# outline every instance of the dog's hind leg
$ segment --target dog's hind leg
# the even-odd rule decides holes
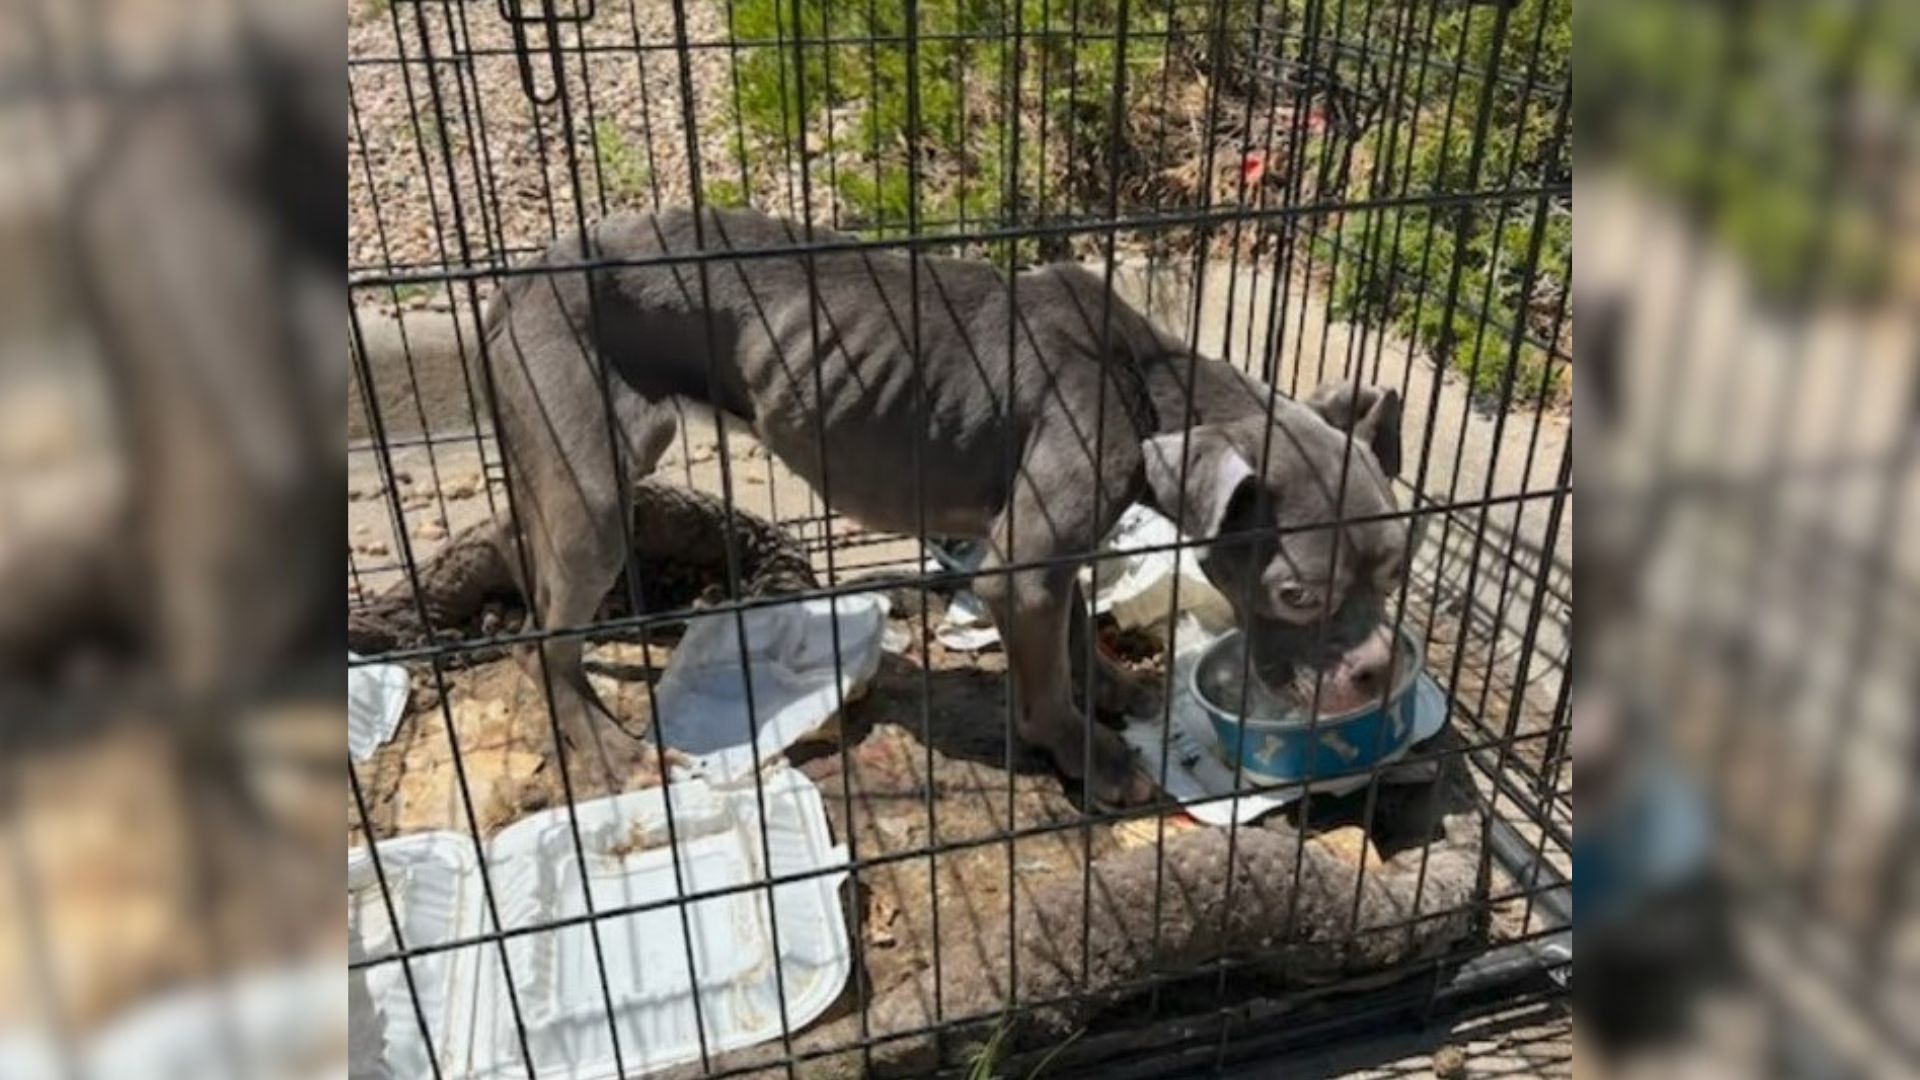
[[[530,531],[528,550],[533,571],[531,600],[543,630],[564,630],[589,625],[621,571],[628,551],[626,533],[631,492],[620,488],[603,428],[597,433],[598,450],[574,447],[575,483],[548,488],[536,496],[546,521],[565,523],[560,527]],[[583,663],[585,637],[578,632],[542,640],[539,658],[549,679],[561,732],[576,753],[605,775],[609,790],[657,782],[663,763],[643,739],[624,730],[588,680]],[[650,472],[677,429],[673,411],[664,404],[647,405],[634,396],[620,418],[630,447],[625,476],[629,484]],[[577,475],[588,468],[599,475]]]
[[[623,566],[631,491],[623,488],[650,472],[676,432],[676,418],[669,402],[649,401],[621,384],[608,387],[612,399],[603,398],[590,354],[574,338],[532,331],[517,336],[509,329],[495,338],[503,446],[509,460],[514,510],[522,531],[531,580],[521,584],[541,630],[550,635],[519,656],[536,685],[547,685],[560,736],[613,791],[657,778],[661,761],[649,746],[623,729],[589,682],[583,666],[585,631]],[[609,438],[608,405],[621,437]],[[615,446],[624,456],[616,469]]]

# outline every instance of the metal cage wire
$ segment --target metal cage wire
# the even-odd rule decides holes
[[[470,315],[508,278],[666,264],[685,268],[704,291],[711,271],[742,259],[797,258],[851,249],[927,254],[959,251],[993,259],[1013,293],[1018,268],[1040,257],[1095,259],[1111,300],[1126,253],[1146,251],[1146,308],[1174,315],[1191,356],[1216,355],[1273,387],[1266,409],[1332,378],[1392,379],[1416,417],[1396,518],[1418,524],[1425,541],[1391,605],[1391,624],[1456,642],[1435,671],[1459,742],[1415,757],[1465,766],[1481,801],[1480,881],[1493,883],[1466,913],[1481,931],[1440,955],[1324,987],[1272,989],[1237,975],[1260,958],[1231,956],[1101,989],[1143,1004],[1154,1049],[1095,1027],[1052,1068],[1129,1075],[1224,1067],[1245,1057],[1353,1034],[1365,1022],[1559,990],[1571,967],[1569,724],[1571,439],[1558,434],[1553,389],[1569,367],[1571,257],[1547,254],[1549,223],[1570,217],[1571,71],[1542,58],[1551,5],[1494,3],[1459,9],[1493,44],[1483,63],[1470,62],[1470,33],[1442,29],[1440,0],[1003,2],[983,30],[925,22],[926,0],[907,0],[897,34],[870,15],[857,27],[830,26],[837,4],[778,2],[773,36],[743,31],[731,0],[724,34],[698,38],[688,0],[671,0],[664,35],[641,30],[641,0],[397,0],[368,7],[380,41],[349,56],[350,182],[365,188],[353,222],[349,343],[361,436],[349,449],[378,475],[395,554],[382,561],[349,549],[349,605],[367,602],[379,580],[420,584],[417,520],[451,521],[442,479],[451,455],[474,455],[488,512],[508,509],[514,463],[496,445],[490,345]],[[475,655],[563,635],[619,635],[637,641],[650,668],[659,636],[696,609],[648,610],[640,595],[650,572],[627,538],[627,615],[577,626],[529,626],[385,654],[426,673],[438,704],[416,721],[445,728],[462,822],[476,850],[486,929],[454,941],[407,944],[352,967],[401,966],[427,1036],[413,965],[459,949],[491,949],[503,971],[523,1065],[535,1071],[508,942],[576,925],[589,929],[618,1071],[628,1073],[599,931],[611,919],[675,908],[688,971],[697,970],[689,912],[695,902],[804,880],[915,863],[933,882],[933,1024],[875,1035],[857,962],[848,993],[861,1033],[843,1047],[798,1048],[781,999],[781,1069],[850,1050],[865,1060],[900,1038],[956,1034],[1058,1002],[1010,999],[993,1012],[953,1016],[941,1003],[940,856],[1002,846],[1011,885],[1017,840],[1076,833],[1082,850],[1081,971],[1087,972],[1095,827],[1152,819],[1161,880],[1168,831],[1165,807],[1089,812],[1069,822],[1016,822],[1014,694],[1007,674],[1002,729],[1006,830],[944,841],[932,782],[923,794],[927,842],[910,851],[861,851],[848,827],[846,864],[722,889],[696,889],[680,875],[672,901],[622,906],[582,885],[584,915],[511,927],[502,921],[452,703],[451,671]],[[893,718],[920,735],[932,777],[931,595],[967,585],[977,571],[927,569],[936,546],[922,502],[907,559],[885,551],[901,537],[847,534],[827,475],[801,506],[780,506],[773,463],[729,452],[727,424],[715,424],[717,488],[730,524],[745,484],[767,487],[774,518],[813,558],[820,586],[777,598],[748,596],[730,530],[724,598],[696,610],[731,615],[744,654],[748,611],[906,587],[918,622],[917,716]],[[579,248],[572,259],[523,260],[616,210],[706,205],[722,181],[758,208],[794,219],[804,243],[619,261]],[[953,65],[959,126],[994,123],[1003,177],[996,197],[930,198],[925,48],[997,52],[999,85],[967,87],[968,65]],[[1200,191],[1182,200],[1122,193],[1127,113],[1144,85],[1165,93],[1182,66],[1202,72]],[[835,58],[860,49],[876,87],[882,58],[903,62],[905,130],[867,132],[878,178],[886,139],[904,145],[904,207],[850,206],[843,174],[862,167],[833,105],[860,93],[833,83]],[[1470,333],[1469,395],[1436,375],[1419,383],[1393,329],[1359,318],[1335,351],[1335,277],[1351,268],[1407,303],[1408,327],[1432,321]],[[445,293],[459,408],[431,417],[408,302],[424,288]],[[748,131],[740,71],[752,57],[772,54],[780,77],[780,138]],[[1473,274],[1449,227],[1490,212],[1498,273]],[[394,902],[358,765],[349,785],[390,920]],[[641,82],[638,115],[611,115],[596,93],[619,64]],[[1100,576],[1114,552],[1085,551],[993,568],[1000,575],[1068,564]],[[404,100],[404,123],[381,131],[366,115],[376,79]],[[377,169],[408,176],[411,211],[385,207]],[[1411,916],[1377,934],[1463,913],[1424,910],[1425,848]],[[646,167],[633,169],[631,148],[599,136],[609,124],[639,127]],[[423,465],[433,486],[425,502],[407,506],[398,477]],[[695,86],[707,56],[728,70],[720,103]],[[701,1025],[700,1067],[722,1077],[767,1067],[720,1065]],[[1415,145],[1442,147],[1439,178],[1420,183]],[[1047,186],[1062,158],[1105,175]],[[1360,797],[1362,828],[1372,827],[1381,786],[1376,773]],[[1105,146],[1075,144],[1092,115],[1105,116]],[[1534,159],[1516,149],[1529,124],[1547,132]],[[679,483],[713,488],[684,451]],[[1208,336],[1206,303],[1225,295],[1224,325]],[[558,775],[571,811],[576,780],[563,752]],[[856,813],[849,770],[837,798],[850,824]],[[1537,305],[1503,317],[1501,289]],[[1340,529],[1370,519],[1342,514],[1304,529]],[[1513,906],[1519,920],[1494,932],[1489,912]],[[387,309],[397,350],[373,342]],[[1018,889],[1008,888],[1004,916],[1013,942]],[[579,822],[569,815],[572,856],[585,861]],[[1096,447],[1107,437],[1104,393],[1094,423]],[[848,903],[857,955],[865,911]],[[718,126],[728,149],[716,154],[702,136]],[[1210,181],[1223,164],[1238,177],[1222,191]],[[511,70],[519,101],[492,87]],[[1310,830],[1298,829],[1294,889]],[[1281,1032],[1260,1021],[1283,1012],[1296,1018]],[[561,734],[543,671],[551,738]],[[378,369],[382,349],[399,359],[397,373]],[[653,743],[662,733],[648,683]],[[919,305],[909,315],[918,364]],[[1227,826],[1229,855],[1245,827]]]

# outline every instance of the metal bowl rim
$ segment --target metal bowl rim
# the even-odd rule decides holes
[[[1419,660],[1424,654],[1419,638],[1404,628],[1400,630],[1399,638],[1412,652],[1415,662],[1404,667],[1393,690],[1385,700],[1335,714],[1297,719],[1256,716],[1239,716],[1218,706],[1203,693],[1198,683],[1198,674],[1208,657],[1242,635],[1242,631],[1236,627],[1204,648],[1185,676],[1188,691],[1213,718],[1249,728],[1280,731],[1303,731],[1352,722],[1390,709],[1406,698],[1423,666]]]

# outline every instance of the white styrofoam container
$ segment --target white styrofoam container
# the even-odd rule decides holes
[[[1090,568],[1083,567],[1077,576],[1093,598],[1093,613],[1111,616],[1119,627],[1144,629],[1164,642],[1171,638],[1175,580],[1179,580],[1179,616],[1191,618],[1216,635],[1235,625],[1232,607],[1200,569],[1196,552],[1186,549],[1161,550],[1186,538],[1172,521],[1155,510],[1134,503],[1125,510],[1104,543],[1104,548],[1123,557],[1102,561],[1099,587],[1095,589]],[[955,594],[934,635],[954,651],[979,652],[997,644],[1001,638],[982,601],[968,589]],[[956,569],[972,569],[979,564],[977,559],[956,563]],[[936,564],[928,569],[945,570],[948,566]]]
[[[378,748],[392,738],[405,711],[410,691],[410,679],[406,668],[396,664],[361,664],[347,668],[348,712],[348,749],[351,760],[361,762],[367,761]],[[349,651],[349,663],[361,659]]]
[[[782,604],[742,612],[737,626],[733,612],[693,617],[655,691],[663,743],[695,757],[708,778],[724,783],[750,778],[756,769],[828,719],[878,671],[889,602],[880,594],[860,594]],[[749,711],[745,673],[750,671],[753,709]],[[742,628],[746,638],[745,664],[740,645]]]
[[[783,1022],[796,1032],[832,1004],[852,970],[852,957],[838,891],[844,871],[774,886],[771,915],[765,888],[597,920],[599,956],[587,921],[507,938],[505,952],[513,993],[509,995],[498,946],[490,943],[417,959],[413,979],[443,1073],[450,1076],[527,1075],[518,1034],[522,1025],[538,1077],[596,1080],[618,1076],[613,1040],[618,1030],[619,1062],[631,1076],[699,1058],[702,1031],[709,1054],[779,1038]],[[502,926],[511,930],[586,916],[586,882],[596,912],[635,906],[845,863],[845,849],[832,844],[819,791],[804,775],[784,766],[765,774],[766,851],[763,855],[758,801],[752,783],[721,789],[695,778],[672,785],[676,848],[668,845],[665,798],[657,788],[583,803],[576,808],[583,860],[577,856],[565,807],[522,820],[494,837],[487,863]],[[449,832],[406,837],[379,845],[408,945],[471,935],[490,925],[471,841]],[[427,1054],[400,964],[366,970],[377,1016],[354,1016],[354,1023],[380,1024],[392,1077],[430,1076]],[[370,958],[392,952],[393,938],[367,852],[349,852],[350,917]],[[688,956],[689,939],[698,989],[698,1022]]]
[[[1187,539],[1169,518],[1137,503],[1128,507],[1106,540],[1108,550],[1127,553],[1126,558],[1105,562],[1100,589],[1093,591],[1095,614],[1110,614],[1121,628],[1147,628],[1164,641],[1170,636],[1174,581],[1179,580],[1181,612],[1192,616],[1211,631],[1224,631],[1236,622],[1232,608],[1199,567],[1198,553],[1189,549],[1157,550]],[[1082,569],[1083,583],[1091,589],[1091,573]]]
[[[379,868],[385,875],[394,910],[390,920],[372,856],[365,848],[349,848],[347,859],[349,934],[363,956],[373,960],[393,953],[401,941],[412,949],[473,936],[482,929],[483,905],[472,840],[452,832],[432,832],[402,837],[379,844]],[[432,1075],[428,1059],[428,1037],[445,1070],[449,1052],[472,1009],[472,992],[457,993],[475,949],[446,952],[363,970],[374,1016],[355,1013],[350,1017],[350,1041],[363,1047],[381,1045],[380,1063],[391,1078]],[[412,992],[419,995],[418,1015],[412,1005]],[[419,1029],[422,1021],[429,1027],[427,1039]]]

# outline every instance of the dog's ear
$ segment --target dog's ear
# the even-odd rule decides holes
[[[1360,387],[1352,383],[1341,382],[1321,385],[1307,402],[1336,428],[1347,431],[1372,448],[1385,473],[1390,477],[1398,476],[1402,462],[1401,426],[1402,406],[1398,391],[1387,387]]]
[[[1150,437],[1142,442],[1146,475],[1156,506],[1170,516],[1178,515],[1177,523],[1184,534],[1197,539],[1218,536],[1236,498],[1257,479],[1253,468],[1225,434],[1211,427],[1200,426],[1187,433],[1174,433]],[[1181,452],[1185,444],[1188,462],[1184,472],[1184,500]]]

